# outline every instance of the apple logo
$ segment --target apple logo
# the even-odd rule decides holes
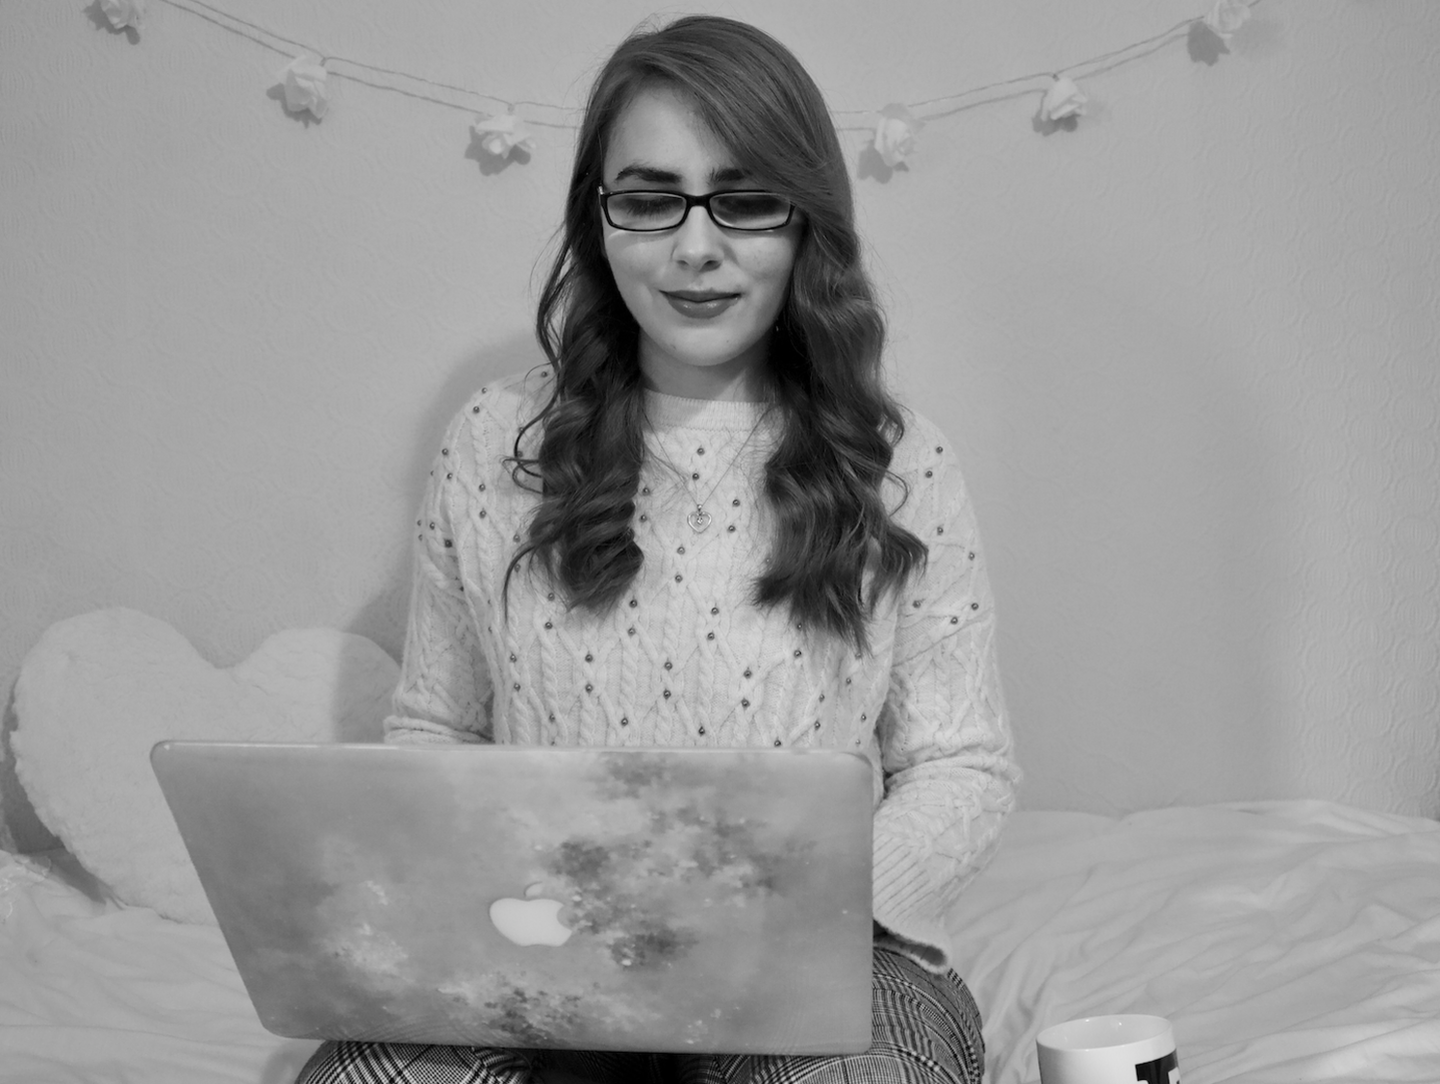
[[[573,931],[560,922],[557,914],[564,905],[561,901],[536,896],[543,886],[537,882],[526,887],[524,899],[509,897],[497,899],[489,907],[489,916],[496,929],[507,939],[520,946],[527,946],[539,944],[559,947],[568,940]]]

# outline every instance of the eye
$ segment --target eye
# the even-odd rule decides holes
[[[608,205],[611,216],[617,220],[646,221],[673,217],[678,206],[683,206],[683,200],[674,194],[653,192],[627,192],[610,195]]]
[[[791,201],[777,194],[766,192],[735,192],[716,196],[711,205],[718,218],[726,224],[740,228],[757,229],[774,228],[786,223],[791,213]]]

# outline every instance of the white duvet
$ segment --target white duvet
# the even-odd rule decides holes
[[[1319,801],[1155,810],[1116,820],[1079,814],[1029,813],[1013,817],[995,862],[973,885],[952,917],[962,970],[986,1016],[989,1079],[997,1084],[1037,1081],[1034,1037],[1044,1026],[1074,1017],[1117,1012],[1151,1012],[1173,1020],[1184,1084],[1278,1084],[1283,1081],[1440,1082],[1440,825],[1430,820],[1373,814]]]
[[[1275,803],[1152,811],[1118,820],[1075,813],[1017,813],[992,866],[974,882],[952,917],[962,970],[985,1014],[990,1082],[1020,1084],[1037,1080],[1033,1038],[1043,1025],[1103,1012],[1151,1012],[1174,1020],[1185,1084],[1269,1084],[1283,1081],[1440,1082],[1440,823],[1373,814],[1327,803]],[[258,1023],[217,929],[173,923],[148,910],[107,903],[62,854],[15,856],[0,852],[0,1081],[22,1084],[289,1084],[315,1044],[270,1036]]]

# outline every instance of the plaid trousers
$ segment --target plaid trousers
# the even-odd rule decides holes
[[[302,1070],[295,1084],[540,1084],[547,1068],[598,1084],[982,1084],[984,1052],[980,1014],[967,988],[957,974],[935,975],[903,955],[877,945],[874,954],[872,998],[872,1046],[861,1054],[810,1056],[688,1054],[644,1054],[597,1051],[554,1051],[331,1041],[322,1045]]]

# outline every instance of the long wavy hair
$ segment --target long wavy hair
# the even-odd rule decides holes
[[[861,651],[868,647],[864,626],[882,595],[899,587],[926,560],[926,546],[892,520],[881,494],[904,419],[880,379],[885,323],[862,263],[845,160],[822,94],[793,54],[753,26],[721,17],[694,16],[633,34],[611,55],[592,88],[579,134],[558,250],[539,299],[535,333],[556,374],[551,397],[517,435],[510,465],[517,481],[542,495],[506,576],[506,586],[523,561],[539,566],[570,604],[603,613],[623,596],[644,562],[631,525],[645,448],[645,411],[638,355],[639,329],[616,286],[606,258],[597,197],[609,133],[629,102],[642,90],[662,85],[685,97],[739,166],[794,201],[804,220],[787,296],[772,338],[764,382],[782,434],[764,469],[764,490],[776,522],[768,560],[753,589],[760,606],[786,605],[797,622],[836,634]],[[532,429],[541,435],[533,456],[521,450]]]

